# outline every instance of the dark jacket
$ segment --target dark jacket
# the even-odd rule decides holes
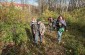
[[[31,29],[33,34],[36,34],[37,33],[39,28],[38,27],[38,26],[37,22],[33,22],[31,25]]]
[[[64,28],[66,31],[66,24],[65,20],[57,20],[56,23],[56,28],[58,32],[60,28]]]

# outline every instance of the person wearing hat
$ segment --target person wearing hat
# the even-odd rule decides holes
[[[43,41],[45,31],[45,27],[44,23],[40,20],[38,20],[39,28],[39,33],[40,43],[44,42]]]

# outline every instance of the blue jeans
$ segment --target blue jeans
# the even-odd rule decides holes
[[[35,43],[38,43],[39,35],[38,31],[35,35]]]
[[[61,42],[62,34],[63,32],[58,31],[58,42],[60,43]]]

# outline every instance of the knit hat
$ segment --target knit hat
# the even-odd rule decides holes
[[[37,20],[38,22],[41,21],[41,18],[38,18]]]

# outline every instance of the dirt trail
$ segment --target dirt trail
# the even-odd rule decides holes
[[[28,42],[22,45],[21,45],[21,47],[17,47],[17,46],[11,47],[11,49],[10,48],[9,49],[7,48],[7,50],[9,50],[9,51],[7,51],[8,54],[12,53],[11,54],[15,54],[15,55],[65,55],[65,49],[62,44],[59,44],[57,42],[56,32],[55,31],[53,31],[50,33],[50,32],[46,31],[46,33],[45,32],[44,43],[43,44],[41,44],[40,43],[38,45],[35,45],[33,42],[28,40]],[[5,55],[5,54],[2,54]],[[29,34],[29,33],[28,33]],[[29,39],[29,38],[28,39]],[[4,52],[3,52],[4,53]],[[5,53],[6,53],[6,52]]]
[[[63,46],[61,45],[63,44],[58,44],[56,34],[56,32],[52,31],[53,32],[49,34],[49,33],[48,31],[45,35],[46,46],[47,50],[45,50],[47,54],[48,55],[65,55],[65,51],[64,53],[65,50]]]

